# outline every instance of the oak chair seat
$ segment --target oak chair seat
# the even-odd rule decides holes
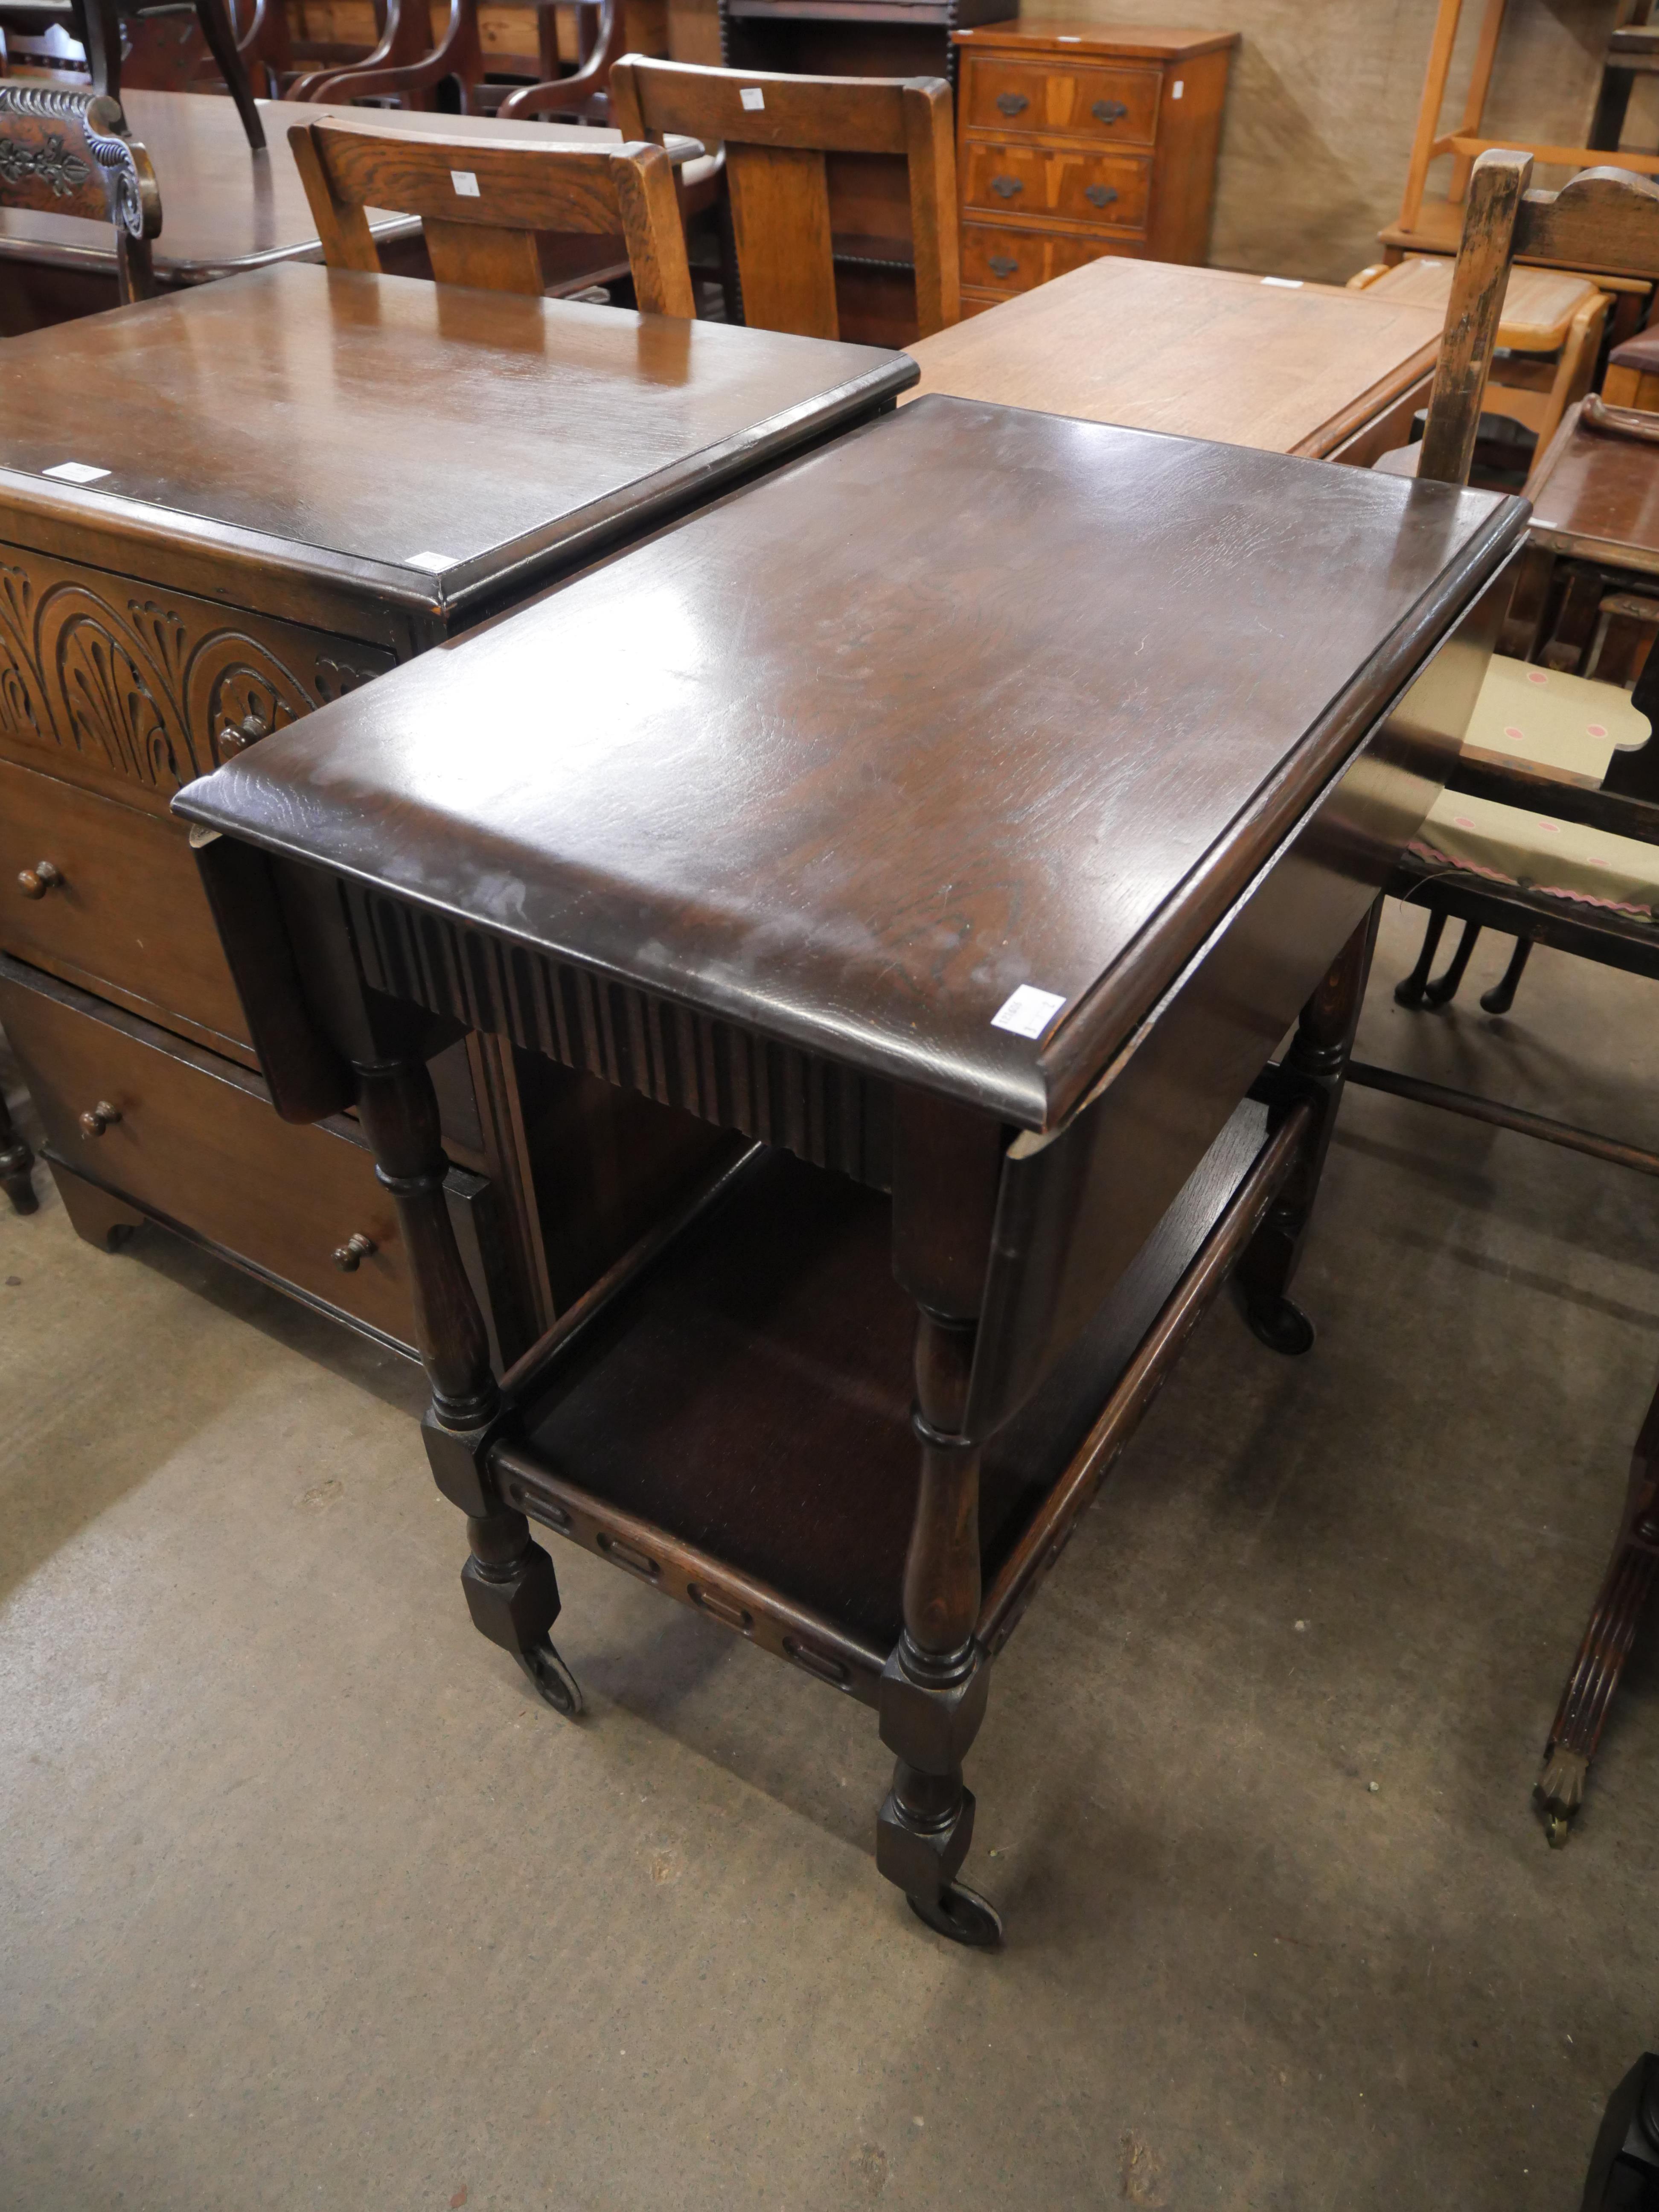
[[[1497,348],[1511,354],[1555,356],[1553,372],[1542,362],[1494,362],[1486,404],[1489,411],[1515,419],[1534,434],[1540,451],[1553,435],[1567,408],[1589,390],[1612,296],[1581,274],[1540,268],[1510,267],[1496,338]],[[1414,256],[1391,268],[1378,264],[1359,272],[1349,283],[1372,296],[1431,307],[1444,317],[1449,306],[1455,263],[1438,257]]]

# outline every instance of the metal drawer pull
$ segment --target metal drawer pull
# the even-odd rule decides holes
[[[83,1138],[100,1138],[110,1126],[120,1122],[123,1117],[118,1108],[106,1101],[100,1101],[94,1107],[80,1116],[80,1126]]]
[[[1007,257],[993,255],[988,258],[988,267],[993,273],[1000,276],[1007,276],[1018,273],[1018,264],[1017,260]]]
[[[373,1255],[378,1249],[375,1240],[362,1232],[354,1232],[343,1246],[335,1249],[332,1255],[333,1263],[340,1272],[356,1273],[363,1258]]]
[[[1094,185],[1085,188],[1084,196],[1096,208],[1103,208],[1117,199],[1119,194],[1115,189],[1102,185]]]
[[[1000,112],[1006,117],[1012,118],[1024,112],[1030,105],[1027,96],[1012,93],[1004,93],[997,97],[995,104]]]
[[[63,885],[65,880],[60,870],[48,860],[41,860],[33,870],[25,870],[20,872],[18,882],[22,896],[30,900],[39,900],[44,897],[48,890]]]
[[[1125,104],[1115,100],[1102,100],[1093,103],[1091,112],[1094,118],[1102,123],[1109,125],[1123,118],[1129,112]]]
[[[1007,176],[999,176],[991,179],[991,190],[1005,200],[1010,199],[1023,191],[1023,180]]]

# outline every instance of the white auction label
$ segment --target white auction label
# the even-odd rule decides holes
[[[757,87],[747,87],[740,88],[740,101],[744,111],[763,111],[765,104],[763,88]]]
[[[106,477],[111,472],[107,469],[76,461],[66,461],[48,468],[43,471],[46,476],[78,484],[86,484]]]
[[[454,191],[458,196],[475,198],[481,197],[480,189],[476,174],[471,172],[453,169],[450,173]]]
[[[1261,280],[1264,285],[1282,289],[1303,289],[1304,280],[1292,280],[1277,276],[1265,276]]]
[[[435,574],[441,574],[459,564],[460,556],[454,556],[436,551],[428,550],[416,553],[408,557],[406,565]]]
[[[1171,88],[1171,100],[1178,100],[1183,97],[1184,85],[1182,81],[1177,80],[1173,82]]]
[[[993,1018],[991,1025],[1030,1040],[1037,1038],[1066,1002],[1063,995],[1046,992],[1024,983],[1012,994]]]

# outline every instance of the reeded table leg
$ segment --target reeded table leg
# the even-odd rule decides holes
[[[475,1627],[514,1656],[543,1698],[563,1714],[581,1711],[580,1691],[548,1638],[561,1606],[552,1559],[530,1536],[526,1516],[502,1506],[489,1486],[485,1456],[501,1399],[489,1364],[487,1333],[456,1243],[443,1190],[448,1164],[443,1151],[437,1101],[425,1063],[413,1060],[357,1066],[359,1114],[376,1153],[378,1178],[393,1196],[411,1269],[416,1334],[433,1395],[425,1434],[438,1487],[466,1513],[471,1556],[462,1573],[463,1586]]]
[[[918,1406],[913,1421],[922,1448],[921,1484],[906,1561],[902,1636],[883,1675],[879,1695],[880,1734],[896,1757],[892,1786],[878,1814],[877,1857],[880,1873],[904,1890],[913,1910],[932,1927],[957,1941],[982,1948],[1000,1942],[1002,1923],[989,1903],[954,1880],[971,1841],[975,1801],[963,1782],[963,1762],[982,1720],[988,1689],[988,1660],[973,1638],[981,1593],[978,1520],[979,1445],[960,1433],[974,1347],[975,1326],[921,1310],[915,1352]]]
[[[1317,1109],[1305,1148],[1239,1264],[1237,1277],[1250,1327],[1263,1343],[1285,1355],[1305,1353],[1314,1344],[1314,1326],[1287,1295],[1309,1225],[1334,1125],[1368,978],[1380,913],[1380,900],[1374,903],[1304,1007],[1281,1070]]]
[[[36,1212],[39,1201],[31,1180],[34,1156],[15,1127],[3,1097],[0,1092],[0,1187],[3,1188],[13,1209],[21,1215]]]
[[[1583,1796],[1587,1775],[1659,1567],[1659,1397],[1657,1393],[1649,1409],[1634,1450],[1624,1513],[1614,1550],[1547,1742],[1542,1770],[1534,1793],[1552,1847],[1563,1846]]]

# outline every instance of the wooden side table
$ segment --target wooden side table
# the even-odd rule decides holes
[[[987,307],[1105,255],[1128,255],[1176,263],[1201,263],[1207,248],[1221,123],[1234,33],[1095,28],[1059,21],[1031,21],[955,32],[960,68],[957,154],[964,313]]]

